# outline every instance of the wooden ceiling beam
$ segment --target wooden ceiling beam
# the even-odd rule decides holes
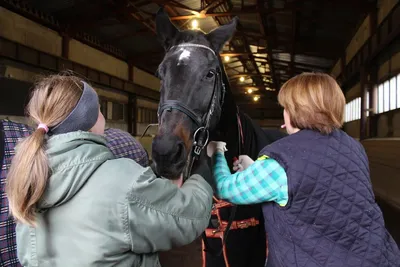
[[[259,13],[264,15],[277,13],[282,12],[291,11],[294,9],[291,7],[286,7],[284,8],[280,8],[258,9],[253,9],[234,11],[227,12],[209,13],[202,14],[196,15],[187,15],[171,17],[171,20],[188,20],[197,18],[220,17],[235,16],[242,15],[255,14]]]
[[[151,34],[151,32],[146,28],[144,28],[137,31],[131,32],[127,32],[113,37],[107,40],[107,43],[113,44],[123,39],[131,37],[142,36]]]
[[[262,77],[267,76],[267,77],[271,76],[271,73],[270,72],[264,73],[248,73],[244,72],[246,73],[240,73],[233,75],[229,76],[230,80],[231,79],[239,78],[243,76],[244,77],[249,77],[260,76]]]
[[[295,70],[295,62],[296,44],[296,37],[298,29],[298,24],[297,19],[298,21],[297,11],[292,11],[292,42],[291,53],[291,58],[289,68],[290,72],[290,76],[294,76]],[[297,4],[298,2],[296,1],[295,3]]]
[[[258,12],[257,15],[258,20],[260,24],[260,30],[263,34],[264,35],[269,37],[267,39],[267,52],[269,64],[269,68],[271,73],[272,79],[276,93],[279,89],[279,85],[277,81],[277,79],[274,68],[274,60],[272,54],[271,40],[271,36],[269,36],[270,33],[267,27],[264,23],[265,20],[266,22],[266,17],[262,16],[261,12]],[[264,8],[264,1],[260,0],[257,0],[257,6],[260,8]],[[293,9],[291,9],[292,11],[293,13]]]

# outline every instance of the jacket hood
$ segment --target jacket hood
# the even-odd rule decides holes
[[[106,161],[114,158],[113,154],[106,146],[106,139],[102,136],[86,132],[79,131],[52,136],[47,141],[46,153],[47,153],[50,170],[50,174],[47,186],[41,200],[38,204],[38,209],[45,209],[61,205],[71,199],[80,190],[95,171],[101,165]]]

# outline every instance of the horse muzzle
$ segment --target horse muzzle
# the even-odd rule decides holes
[[[174,180],[180,177],[185,167],[187,158],[187,151],[184,142],[178,136],[174,135],[159,135],[154,138],[152,145],[152,156],[155,163],[155,170],[157,174],[166,178]]]

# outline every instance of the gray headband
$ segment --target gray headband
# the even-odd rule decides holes
[[[94,89],[89,85],[85,82],[82,82],[84,86],[82,94],[77,104],[70,114],[60,123],[54,127],[50,129],[51,134],[59,134],[71,132],[80,130],[83,131],[87,131],[91,129],[96,123],[98,118],[99,112],[99,103],[98,96]]]

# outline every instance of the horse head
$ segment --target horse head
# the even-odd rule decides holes
[[[172,179],[178,179],[187,165],[187,161],[192,150],[193,143],[201,143],[204,147],[208,140],[209,132],[215,128],[220,118],[222,106],[224,99],[224,85],[222,75],[222,66],[220,62],[219,53],[223,46],[232,36],[236,28],[237,18],[233,19],[230,23],[219,27],[207,34],[201,31],[191,30],[179,31],[172,23],[164,10],[160,9],[156,16],[157,36],[166,52],[163,60],[157,69],[157,76],[161,79],[160,100],[158,115],[159,125],[158,132],[152,143],[152,153],[155,171],[160,175]]]

